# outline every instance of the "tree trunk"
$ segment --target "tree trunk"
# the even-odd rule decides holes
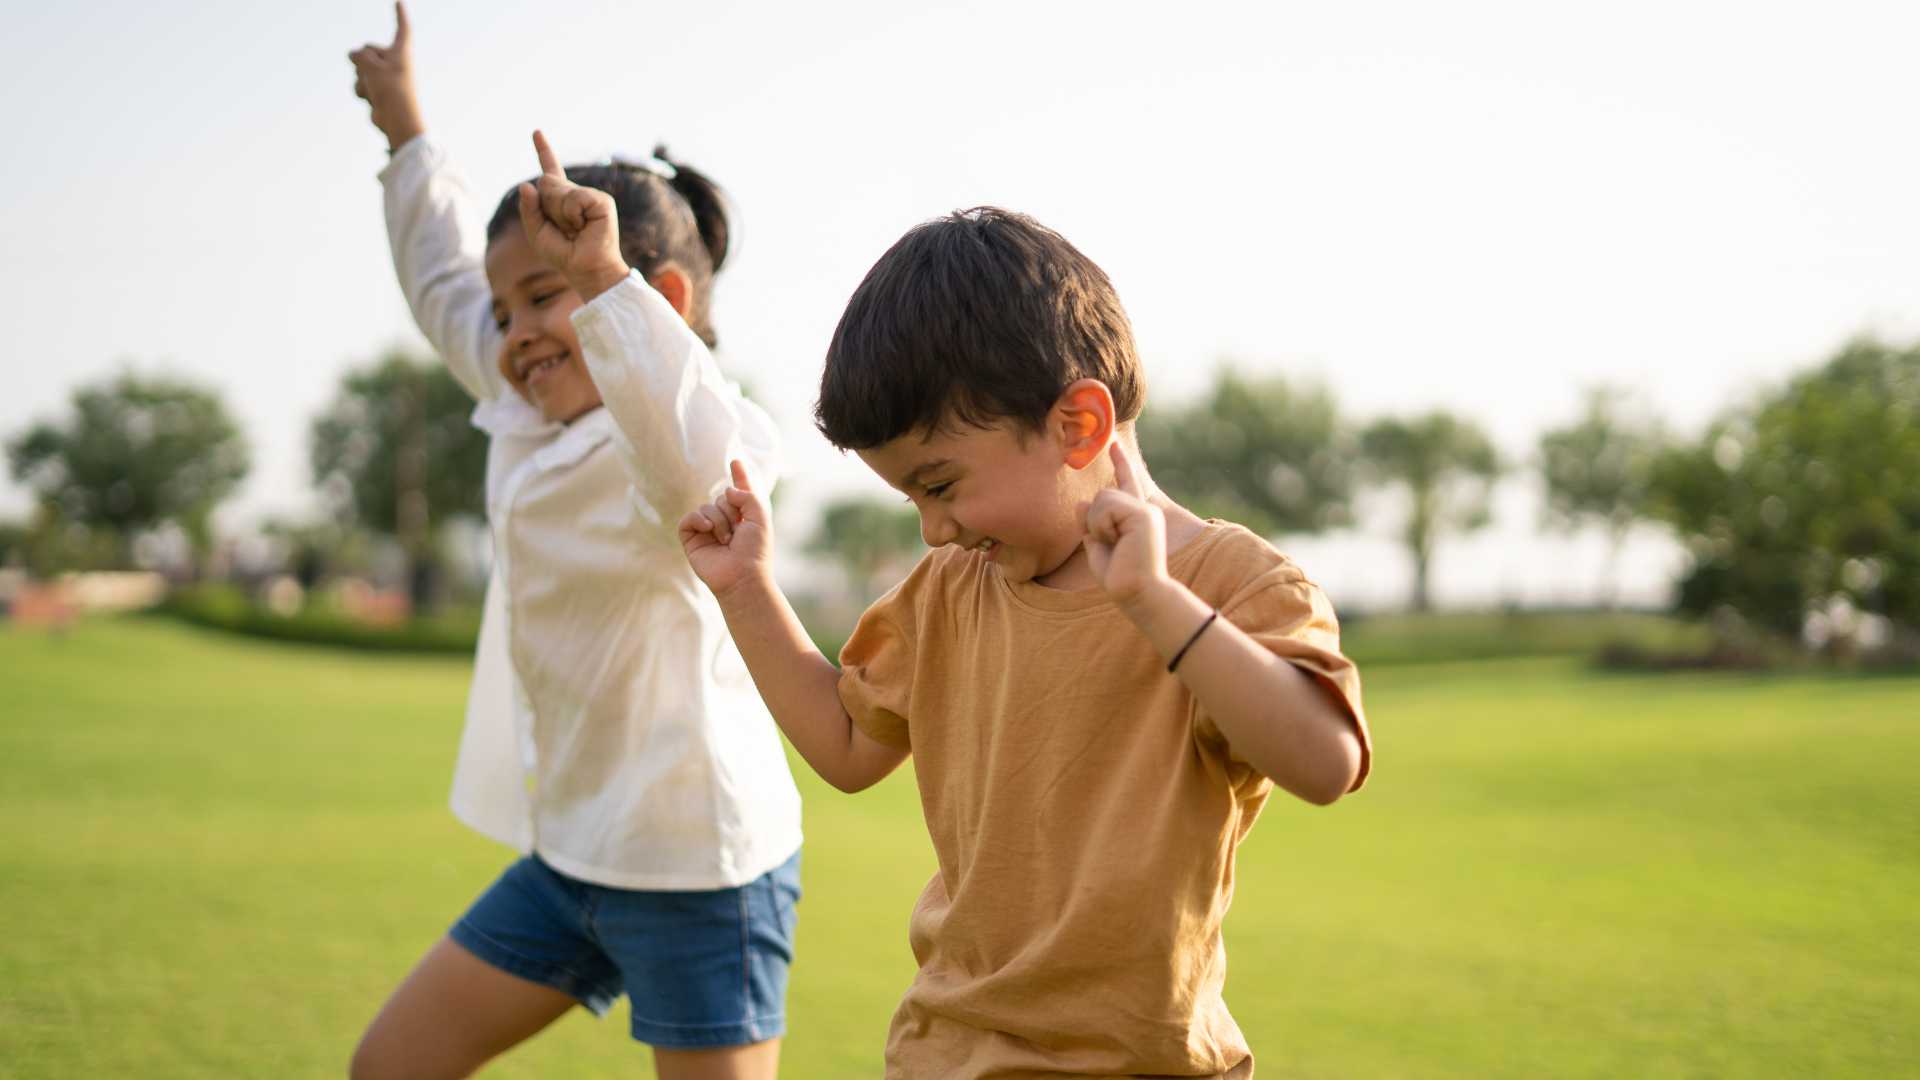
[[[1414,575],[1413,579],[1411,603],[1413,611],[1423,613],[1431,610],[1429,587],[1429,577],[1430,555],[1424,548],[1415,548],[1412,553]]]

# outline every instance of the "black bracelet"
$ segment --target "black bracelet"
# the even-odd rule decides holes
[[[1217,609],[1211,612],[1208,617],[1176,653],[1168,663],[1167,670],[1170,674],[1174,672],[1179,662],[1205,631],[1218,617],[1219,613]]]

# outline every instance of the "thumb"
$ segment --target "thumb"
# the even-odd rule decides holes
[[[735,459],[730,462],[731,477],[733,486],[749,493],[754,492],[745,464],[742,460]]]

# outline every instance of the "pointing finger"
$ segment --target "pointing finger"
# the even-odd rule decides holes
[[[733,486],[744,491],[750,492],[754,490],[743,461],[736,459],[730,462],[730,468]]]
[[[533,134],[533,140],[539,162],[543,175],[564,179],[564,173],[542,131],[536,130]]]
[[[1110,446],[1109,454],[1114,466],[1115,487],[1124,492],[1137,498],[1144,499],[1146,495],[1144,486],[1141,482],[1120,440],[1116,439]]]
[[[397,50],[406,48],[410,42],[410,24],[404,4],[396,0],[395,6],[396,24],[395,36],[390,47]]]

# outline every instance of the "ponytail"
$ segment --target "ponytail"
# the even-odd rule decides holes
[[[672,167],[673,175],[669,182],[672,187],[687,203],[694,215],[701,240],[710,255],[712,272],[718,273],[728,254],[730,231],[726,201],[720,188],[706,175],[669,157],[667,148],[662,144],[655,146],[652,156]]]

